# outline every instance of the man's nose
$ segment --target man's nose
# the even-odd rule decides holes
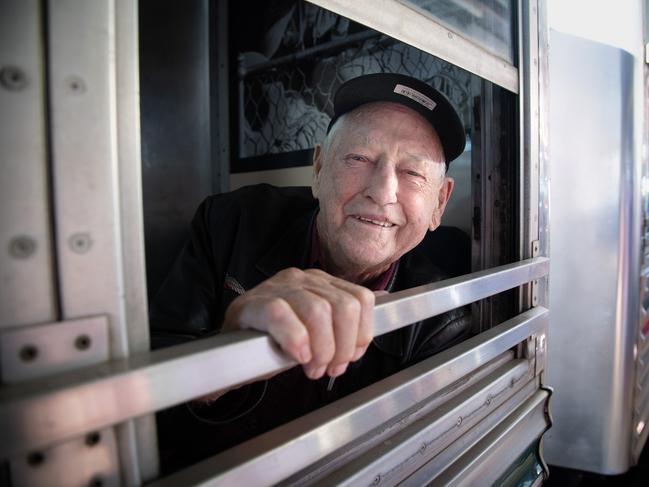
[[[373,169],[367,187],[365,194],[369,197],[376,203],[382,206],[397,202],[398,179],[395,168],[391,164],[383,162],[378,162]]]

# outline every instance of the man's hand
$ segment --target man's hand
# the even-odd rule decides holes
[[[225,315],[224,330],[251,328],[269,333],[287,354],[303,365],[305,373],[310,379],[317,379],[326,374],[334,378],[344,373],[350,361],[358,360],[365,352],[373,337],[372,315],[374,304],[374,293],[368,289],[334,277],[320,270],[312,269],[304,271],[289,267],[234,300],[228,308]]]

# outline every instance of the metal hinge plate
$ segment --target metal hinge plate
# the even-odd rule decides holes
[[[3,383],[15,383],[77,368],[107,361],[109,359],[108,318],[105,315],[29,326],[23,326],[0,331],[1,378]]]

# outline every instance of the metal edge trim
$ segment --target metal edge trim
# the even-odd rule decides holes
[[[434,20],[429,16],[395,0],[360,0],[353,2],[342,0],[308,0],[309,2],[365,25],[451,63],[492,82],[514,93],[519,91],[519,71],[514,65],[487,51],[479,45],[467,39],[457,32]]]

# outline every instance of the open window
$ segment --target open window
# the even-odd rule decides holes
[[[53,470],[31,468],[49,458],[48,469],[72,471],[74,462],[101,453],[104,480],[138,484],[158,476],[153,414],[215,390],[226,389],[293,365],[274,348],[268,337],[250,333],[214,336],[149,353],[146,298],[154,296],[180,247],[190,216],[204,196],[253,182],[310,184],[309,154],[330,114],[330,97],[338,83],[363,72],[401,71],[433,83],[455,103],[463,115],[468,143],[466,153],[450,167],[459,187],[444,224],[458,228],[469,242],[451,279],[385,297],[375,310],[376,336],[403,327],[414,321],[467,305],[473,306],[474,330],[470,339],[309,414],[160,480],[172,484],[208,482],[309,484],[318,482],[379,484],[465,481],[510,482],[527,476],[537,481],[544,475],[539,440],[549,424],[546,391],[542,385],[547,327],[543,280],[548,271],[543,234],[539,233],[544,196],[539,193],[538,26],[545,22],[535,3],[494,0],[486,2],[366,1],[263,2],[267,15],[258,15],[259,2],[202,2],[140,1],[139,12],[127,0],[116,0],[112,6],[70,3],[43,10],[37,2],[22,2],[32,30],[23,28],[25,55],[37,67],[30,90],[48,84],[48,92],[31,93],[33,121],[25,128],[39,144],[37,175],[47,188],[32,219],[45,229],[46,269],[40,295],[49,305],[45,316],[16,316],[5,327],[52,321],[51,326],[3,332],[2,356],[16,358],[1,370],[13,372],[16,384],[2,389],[0,428],[5,436],[0,453],[17,479],[38,480]],[[33,362],[32,334],[57,329],[57,336],[74,337],[75,351],[100,351],[56,372],[79,368],[48,382],[48,362]],[[436,243],[429,250],[443,260],[448,250]],[[29,241],[19,240],[12,249],[19,253],[30,249]],[[91,472],[76,468],[75,479],[92,480]],[[38,373],[30,377],[19,375],[33,364],[39,364]],[[233,371],[232,361],[245,362],[247,366]],[[47,53],[41,53],[40,35],[46,39]],[[15,283],[23,271],[18,268],[11,276]],[[4,146],[20,143],[10,136]]]

